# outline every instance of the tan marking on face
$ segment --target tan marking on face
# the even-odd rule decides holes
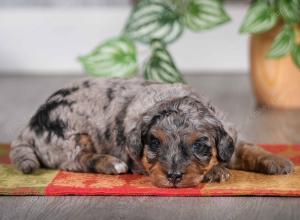
[[[205,168],[205,172],[207,172],[211,169],[213,169],[211,168],[219,163],[219,162],[217,158],[217,151],[216,147],[212,147],[212,155],[211,159],[209,163]]]
[[[144,153],[141,161],[145,171],[146,171],[148,174],[150,170],[153,165],[149,163],[147,158],[146,153]]]
[[[195,159],[187,168],[184,175],[183,176],[182,180],[175,186],[181,188],[192,187],[196,187],[200,183],[203,178],[203,174],[204,170],[203,171],[203,166],[199,164]]]
[[[210,161],[207,165],[201,164],[196,160],[193,160],[191,164],[187,167],[185,174],[183,176],[182,181],[178,183],[176,187],[194,187],[200,184],[200,183],[203,179],[206,173],[210,170],[217,164],[219,163],[217,159],[217,154],[216,149],[214,146],[212,149],[212,156]]]
[[[168,137],[166,133],[167,132],[162,131],[164,130],[158,129],[153,129],[152,134],[162,142],[166,142],[168,141]]]
[[[173,184],[172,184],[167,180],[166,175],[161,166],[160,163],[155,163],[154,166],[151,167],[149,174],[152,184],[158,187],[162,187],[164,188],[168,187],[173,187]]]
[[[192,145],[195,141],[201,137],[199,133],[198,132],[194,132],[190,134],[189,133],[186,139],[186,143],[189,145]]]
[[[166,177],[166,175],[163,171],[159,163],[157,162],[153,164],[149,163],[148,159],[147,158],[146,153],[145,151],[141,161],[144,167],[144,168],[148,174],[153,185],[157,186],[158,187],[172,187],[172,186],[169,182]]]

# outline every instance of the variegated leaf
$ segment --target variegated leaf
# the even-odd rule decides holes
[[[209,29],[222,24],[230,20],[229,16],[227,14],[223,8],[222,1],[220,0],[189,0],[186,7],[186,12],[185,10],[183,17],[184,23],[187,27],[193,31],[200,31],[204,30]]]
[[[114,38],[116,39],[109,40],[99,46],[89,54],[85,56],[80,57],[80,60],[84,67],[87,73],[98,76],[125,77],[131,76],[137,74],[138,65],[137,64],[136,53],[136,49],[134,43],[126,37]]]
[[[136,6],[132,12],[125,29],[125,34],[132,39],[139,41],[143,43],[150,43],[154,39],[159,39],[166,43],[172,42],[178,38],[183,32],[183,26],[180,21],[180,16],[170,7],[162,1],[143,1]]]
[[[272,7],[271,8],[267,1],[263,0],[259,0],[254,3],[248,10],[244,19],[241,26],[240,31],[242,33],[255,33],[264,32],[269,30],[273,27],[274,27],[277,22],[278,18],[277,14],[275,12]]]
[[[151,47],[152,47],[152,51],[151,55],[149,59],[146,63],[144,69],[144,75],[145,79],[158,81],[165,82],[169,83],[184,82],[184,81],[173,60],[171,56],[162,42],[155,40],[157,41],[153,41]]]
[[[296,23],[300,22],[300,0],[279,0],[278,3],[278,5],[279,11],[284,20],[291,23]]]
[[[293,28],[289,26],[285,26],[281,32],[277,35],[272,45],[270,50],[267,55],[268,58],[278,58],[283,56],[290,52],[290,51],[292,48],[294,43],[295,37],[294,29]]]

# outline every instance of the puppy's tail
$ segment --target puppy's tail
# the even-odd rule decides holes
[[[40,167],[40,163],[34,151],[34,146],[33,135],[31,131],[30,132],[28,128],[26,128],[16,140],[12,142],[11,147],[10,154],[10,158],[12,162],[16,167],[19,170],[25,174],[27,174],[32,173],[32,172]]]

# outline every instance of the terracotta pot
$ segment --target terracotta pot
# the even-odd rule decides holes
[[[267,59],[266,55],[276,35],[281,29],[283,25],[278,25],[270,31],[265,33],[257,34],[251,36],[250,47],[251,70],[252,86],[257,99],[258,104],[274,108],[289,109],[300,109],[300,69],[294,64],[290,55],[284,57],[279,59]],[[300,31],[300,24],[298,28]],[[298,43],[300,39],[297,39]]]

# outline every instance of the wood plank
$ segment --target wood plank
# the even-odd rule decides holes
[[[299,202],[299,198],[254,197],[216,197],[198,198],[194,197],[186,198],[148,197],[99,197],[91,196],[75,197],[69,196],[67,197],[2,197],[0,200],[0,213],[2,213],[2,219],[20,219],[24,220],[35,219],[51,220],[60,219],[74,219],[78,220],[83,219],[99,219],[103,220],[108,219],[154,219],[158,220],[173,219],[236,219],[261,219],[284,220],[282,219],[296,220],[300,218]]]

